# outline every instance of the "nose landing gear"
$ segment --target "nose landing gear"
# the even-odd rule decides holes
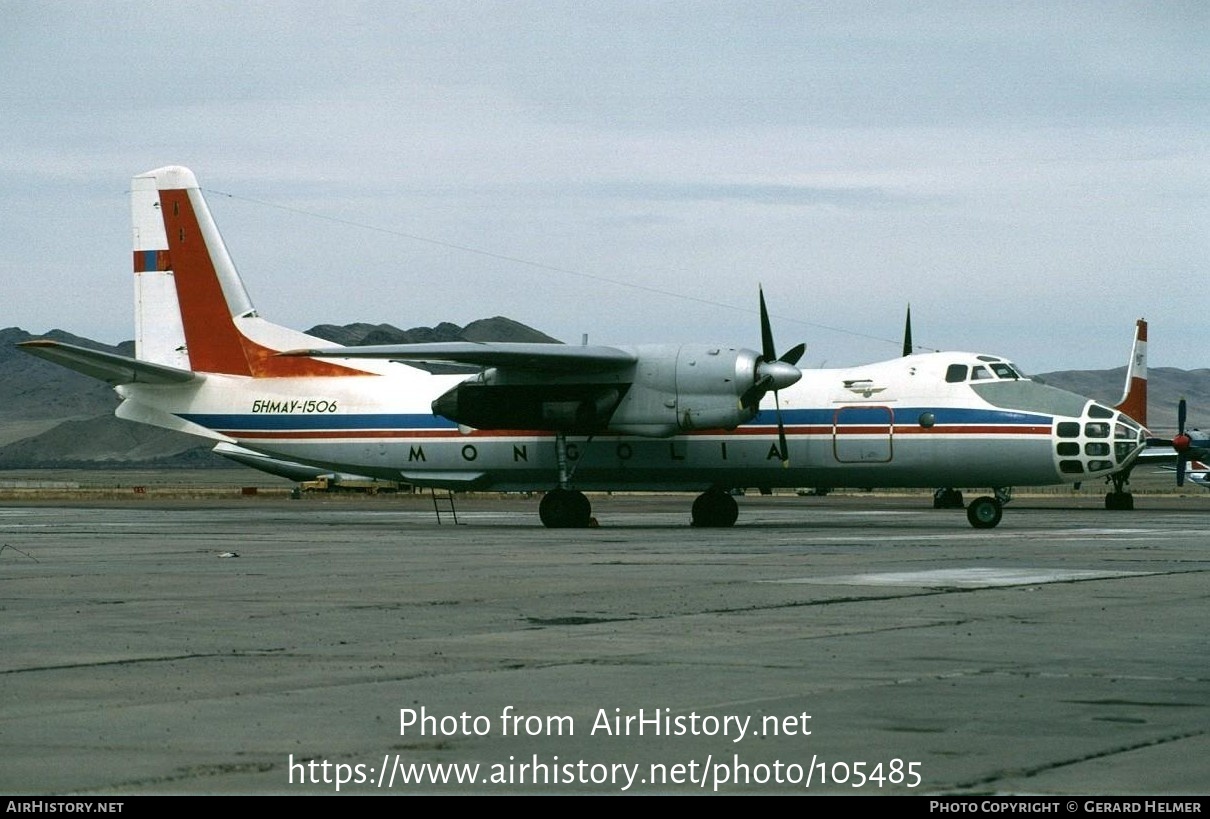
[[[982,529],[988,529],[996,527],[1001,521],[1003,513],[1003,505],[1011,500],[1011,488],[998,487],[994,490],[994,497],[985,496],[974,499],[967,507],[967,515],[969,523],[975,528]]]

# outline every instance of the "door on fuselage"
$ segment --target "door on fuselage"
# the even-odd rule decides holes
[[[893,409],[883,406],[862,406],[858,407],[841,407],[835,411],[833,426],[833,450],[836,461],[843,463],[883,463],[891,461],[893,456]]]

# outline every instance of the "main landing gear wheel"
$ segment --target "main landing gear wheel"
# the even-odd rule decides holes
[[[582,492],[561,488],[556,488],[546,493],[540,502],[539,515],[543,525],[549,528],[585,528],[589,526],[591,515],[591,504]]]
[[[1129,511],[1134,509],[1133,493],[1118,491],[1107,492],[1105,499],[1105,508],[1108,510],[1114,510]]]
[[[993,528],[998,525],[1001,520],[1003,512],[1002,504],[997,498],[984,496],[971,501],[967,509],[968,520],[973,527],[983,529]]]
[[[935,490],[934,494],[933,509],[944,509],[965,508],[964,498],[961,491],[951,488],[943,488]]]
[[[723,490],[710,490],[696,497],[692,507],[692,526],[699,527],[725,528],[734,525],[738,516],[738,506],[733,496]]]

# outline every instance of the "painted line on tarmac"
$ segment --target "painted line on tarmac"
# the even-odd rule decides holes
[[[908,586],[934,588],[975,588],[1046,584],[1050,583],[1106,579],[1154,574],[1149,572],[1078,570],[987,568],[958,568],[907,572],[874,573],[824,577],[806,577],[759,581],[767,583],[796,584],[884,586]]]

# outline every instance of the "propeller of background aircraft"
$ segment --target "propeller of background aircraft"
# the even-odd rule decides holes
[[[801,343],[793,347],[781,356],[777,356],[770,322],[762,288],[759,293],[762,346],[761,356],[757,361],[755,382],[741,395],[741,405],[753,409],[770,390],[774,393],[779,440],[779,452],[784,467],[789,465],[788,448],[780,407],[778,392],[796,383],[802,376],[801,371],[795,366],[805,352],[806,345]]]
[[[1192,439],[1186,432],[1187,404],[1186,400],[1183,396],[1178,403],[1178,433],[1172,440],[1172,446],[1178,457],[1176,479],[1177,486],[1183,486],[1190,457],[1189,453],[1192,443]]]

